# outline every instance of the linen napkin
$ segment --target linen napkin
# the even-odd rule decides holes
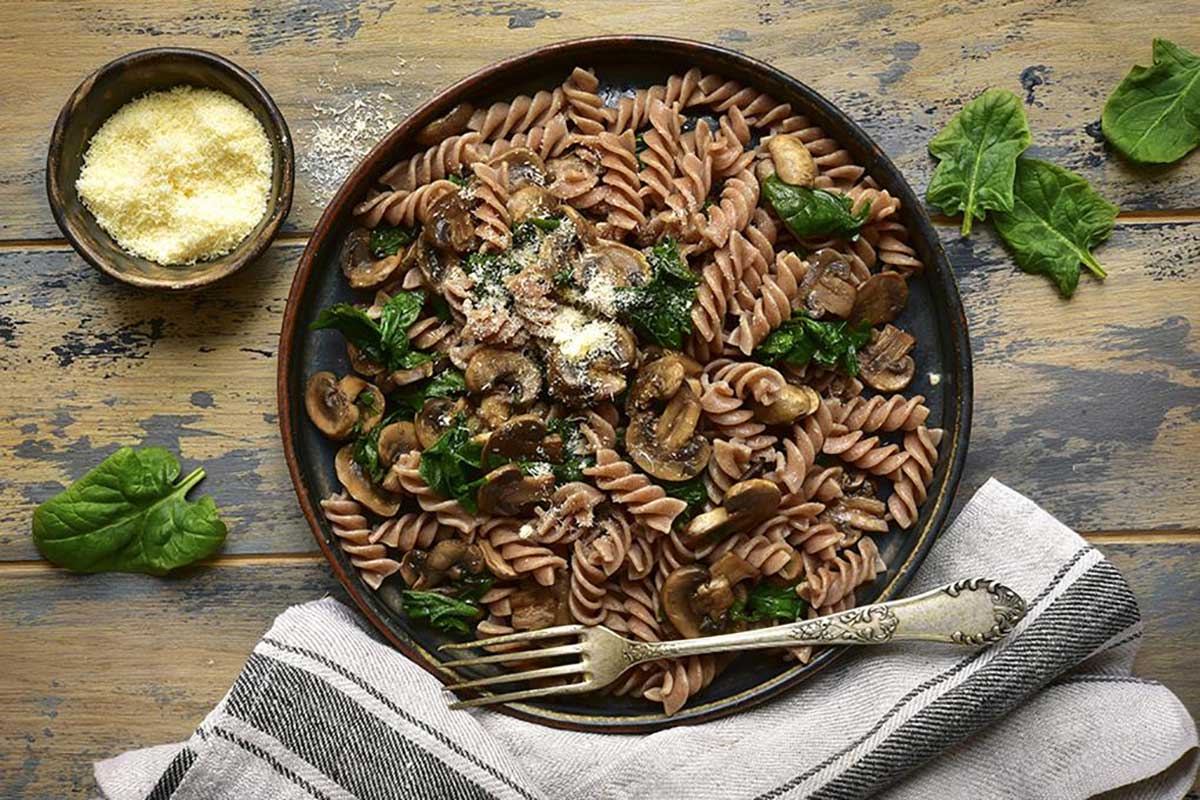
[[[95,764],[96,781],[108,800],[202,800],[280,798],[381,800],[395,798],[637,798],[972,798],[1181,798],[1193,784],[1198,762],[1196,725],[1178,699],[1161,684],[1129,675],[1142,630],[1134,597],[1115,567],[1098,551],[1029,500],[992,479],[976,495],[939,540],[910,586],[912,594],[972,575],[996,578],[1020,592],[1029,605],[1028,615],[1004,642],[978,653],[938,646],[888,645],[849,655],[780,699],[732,717],[638,737],[552,730],[485,710],[449,712],[440,683],[369,633],[353,612],[329,598],[283,612],[254,650],[237,682],[187,742],[135,751]]]

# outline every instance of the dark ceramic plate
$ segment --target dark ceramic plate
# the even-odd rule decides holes
[[[118,280],[145,288],[184,290],[202,287],[231,274],[264,252],[290,210],[293,190],[293,147],[286,122],[268,93],[252,75],[223,57],[202,50],[165,47],[132,52],[101,67],[81,83],[63,106],[52,133],[47,158],[46,182],[49,204],[59,227],[76,251],[91,264]],[[227,255],[188,266],[165,266],[126,252],[103,230],[79,198],[75,188],[89,140],[110,116],[128,102],[148,92],[168,89],[182,84],[219,90],[246,106],[261,123],[271,144],[273,167],[272,184],[264,217],[239,245]]]
[[[928,425],[945,428],[940,461],[918,523],[911,531],[877,537],[889,570],[859,592],[861,603],[896,597],[920,564],[945,521],[965,457],[971,407],[971,368],[964,313],[952,271],[922,204],[895,167],[861,129],[811,88],[764,64],[734,52],[694,42],[650,36],[594,37],[552,45],[486,68],[442,92],[397,127],[365,158],[329,205],[303,255],[287,303],[281,338],[278,387],[283,444],[300,503],[323,553],[361,610],[392,644],[444,682],[451,677],[434,652],[446,636],[409,623],[393,611],[357,577],[320,514],[319,500],[339,488],[333,469],[335,448],[306,420],[302,399],[305,380],[318,369],[345,373],[349,366],[340,336],[306,330],[323,306],[354,299],[335,261],[338,247],[351,227],[351,210],[385,168],[418,149],[412,142],[415,132],[462,100],[479,106],[559,84],[576,64],[595,68],[606,89],[649,86],[695,66],[766,91],[809,117],[839,141],[881,186],[903,201],[902,219],[927,271],[912,281],[910,303],[899,324],[917,336],[917,375],[909,391],[924,394],[932,412]],[[641,732],[718,717],[756,705],[796,685],[843,654],[841,650],[825,649],[806,667],[784,662],[773,654],[745,654],[670,719],[648,702],[615,697],[569,698],[501,707],[505,713],[546,725],[613,732]]]

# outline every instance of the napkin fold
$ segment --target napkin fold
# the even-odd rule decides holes
[[[366,630],[355,612],[328,598],[286,610],[259,643],[232,688],[187,742],[133,751],[95,765],[96,781],[107,800],[205,800],[272,798],[389,800],[393,798],[636,798],[956,798],[1181,798],[1193,784],[1199,762],[1196,725],[1180,701],[1165,686],[1129,674],[1142,631],[1135,599],[1116,568],[1097,550],[1026,498],[994,480],[984,485],[934,547],[907,590],[915,594],[968,576],[994,577],[1023,594],[1029,614],[1003,643],[978,652],[899,643],[848,655],[780,699],[724,719],[638,737],[553,730],[488,711],[450,712],[440,683]]]

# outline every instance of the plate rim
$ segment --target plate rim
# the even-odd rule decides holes
[[[965,313],[958,284],[940,238],[922,202],[896,165],[851,117],[807,84],[756,58],[717,45],[676,37],[640,34],[615,34],[577,38],[548,44],[491,63],[434,94],[388,132],[360,161],[325,207],[307,242],[289,290],[281,327],[276,386],[280,431],[291,481],[304,516],[326,562],[363,615],[389,644],[445,685],[451,681],[450,671],[436,667],[436,660],[418,644],[398,638],[378,614],[361,579],[345,570],[322,526],[319,501],[306,490],[296,446],[297,430],[291,419],[303,403],[290,397],[293,345],[298,333],[299,302],[329,238],[355,197],[361,196],[415,132],[455,103],[528,62],[560,58],[601,48],[662,46],[674,52],[703,52],[708,59],[732,62],[741,70],[783,85],[806,102],[805,113],[813,109],[848,132],[852,147],[869,151],[873,165],[867,172],[877,177],[882,171],[898,191],[912,238],[923,242],[933,259],[924,265],[935,299],[947,302],[944,334],[954,366],[955,394],[946,401],[953,406],[954,428],[942,446],[946,473],[935,497],[931,493],[932,512],[915,546],[873,603],[896,597],[907,585],[945,527],[965,464],[973,404],[973,369]],[[680,725],[700,723],[750,709],[799,685],[843,656],[847,648],[825,648],[808,665],[798,665],[739,693],[682,710],[673,716],[651,713],[641,716],[580,715],[516,703],[490,706],[495,711],[536,724],[571,730],[613,733],[649,733]]]

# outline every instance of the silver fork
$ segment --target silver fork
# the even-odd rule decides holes
[[[452,650],[499,645],[536,643],[545,640],[571,638],[570,643],[443,662],[442,667],[454,668],[577,655],[570,663],[479,678],[447,686],[452,692],[500,684],[578,675],[583,679],[569,683],[477,697],[450,703],[452,709],[595,691],[612,683],[625,671],[638,664],[659,659],[731,651],[812,645],[871,645],[910,640],[977,646],[997,641],[1011,631],[1025,615],[1026,604],[1018,594],[998,582],[978,578],[963,580],[906,599],[860,607],[818,618],[778,626],[700,638],[647,642],[629,640],[602,626],[567,625],[444,645],[439,650]]]

